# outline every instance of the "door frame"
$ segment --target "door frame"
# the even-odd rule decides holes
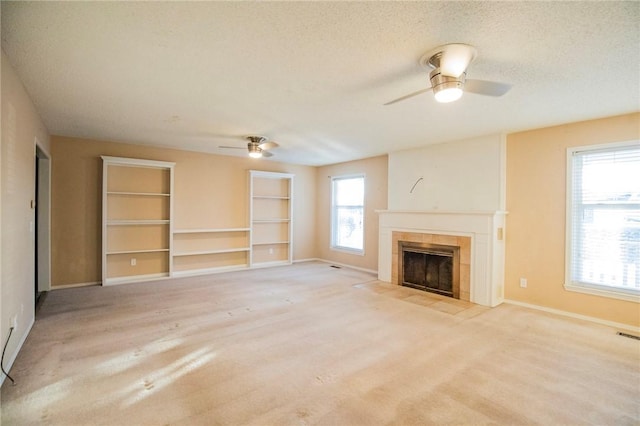
[[[35,224],[36,233],[35,238],[35,250],[38,250],[34,257],[35,276],[37,277],[37,292],[51,291],[51,156],[39,143],[37,137],[35,140],[35,160],[37,163],[34,190],[36,185],[38,189],[36,194],[34,194],[36,211]]]

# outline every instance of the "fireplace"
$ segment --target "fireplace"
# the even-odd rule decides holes
[[[404,241],[399,241],[399,248],[398,252],[400,256],[398,263],[399,284],[405,286],[458,299],[460,298],[460,247],[455,246],[425,243],[419,243]]]
[[[411,287],[456,298],[470,302],[470,253],[471,241],[469,237],[463,236],[410,232],[394,232],[392,234],[393,247],[392,254],[392,283]],[[429,290],[424,283],[416,283],[412,276],[408,281],[404,273],[405,256],[403,252],[405,248],[416,255],[408,254],[407,259],[414,264],[419,262],[420,251],[426,252],[431,261],[436,256],[447,256],[451,262],[451,289],[442,291],[444,286],[438,277],[439,283],[437,289],[433,284]],[[446,274],[448,259],[441,259],[436,263],[438,270],[437,276],[442,271]],[[425,281],[434,281],[435,265],[425,267],[425,275],[429,272],[428,280],[424,277]],[[415,266],[419,275],[420,266]]]
[[[399,241],[460,247],[459,254],[460,261],[459,270],[459,299],[491,307],[496,306],[504,301],[504,229],[506,212],[500,211],[476,212],[444,211],[416,211],[384,210],[378,211],[380,215],[378,276],[380,280],[399,285],[400,274],[399,265],[401,257]]]

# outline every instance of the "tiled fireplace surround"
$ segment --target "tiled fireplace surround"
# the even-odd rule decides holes
[[[504,301],[504,221],[506,212],[499,211],[483,212],[407,211],[385,210],[379,212],[379,243],[378,276],[380,280],[398,284],[398,242],[403,241],[460,246],[460,299],[486,306],[496,306]]]
[[[470,264],[470,251],[471,238],[462,236],[446,235],[398,231],[392,231],[392,284],[401,285],[399,277],[399,258],[401,254],[399,251],[399,242],[422,243],[435,244],[459,247],[460,251],[459,290],[459,300],[470,301],[470,273],[471,269]]]

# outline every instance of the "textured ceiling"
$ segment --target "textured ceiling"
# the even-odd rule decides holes
[[[640,2],[96,2],[1,2],[2,45],[51,134],[136,143],[232,155],[246,155],[246,151],[219,149],[218,145],[246,146],[242,136],[261,133],[280,143],[273,160],[313,165],[327,164],[372,156],[413,147],[500,132],[510,132],[631,112],[640,110]],[[428,86],[428,76],[417,63],[423,53],[439,45],[455,42],[473,44],[479,55],[468,71],[468,78],[513,83],[513,89],[501,99],[468,94],[453,104],[437,104],[430,92],[388,107],[382,103]]]

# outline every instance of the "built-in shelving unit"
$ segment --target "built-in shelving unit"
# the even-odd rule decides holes
[[[249,170],[249,224],[245,227],[173,229],[173,187],[175,163],[159,161],[103,156],[102,284],[108,285],[176,276],[196,275],[255,267],[262,267],[292,263],[292,214],[293,174]]]
[[[250,224],[251,228],[250,237],[250,266],[255,267],[292,263],[292,246],[293,212],[292,206],[293,182],[294,174],[250,170],[249,175],[250,191]]]
[[[108,285],[171,276],[172,224],[173,198],[173,170],[175,163],[169,162],[102,156],[103,163],[102,232],[102,285]]]
[[[249,238],[250,228],[220,228],[214,229],[201,228],[197,229],[180,229],[173,232],[174,247],[173,258],[173,276],[195,275],[245,268],[249,267],[249,255],[250,249]]]

